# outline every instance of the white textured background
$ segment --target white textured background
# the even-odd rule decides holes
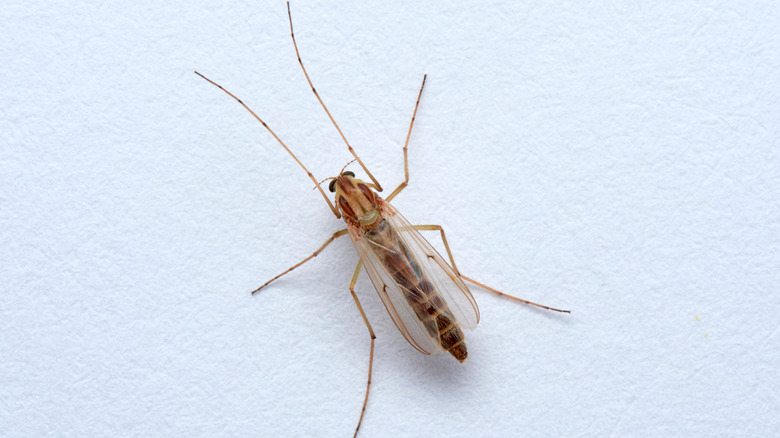
[[[410,149],[411,186],[393,203],[413,222],[444,224],[461,271],[509,293],[574,311],[570,317],[538,311],[474,290],[484,318],[477,330],[468,334],[470,358],[463,366],[448,356],[420,356],[398,334],[365,277],[357,288],[378,335],[372,391],[362,436],[651,436],[773,435],[780,427],[780,337],[778,327],[780,268],[780,8],[773,2],[655,2],[653,6],[570,2],[547,5],[475,1],[425,6],[414,2],[294,2],[292,10],[299,45],[315,84],[355,148],[389,189],[402,178],[401,147],[423,72],[429,75]],[[191,72],[196,68],[245,99],[309,165],[318,179],[333,175],[351,158],[311,93],[296,62],[283,2],[134,2],[84,2],[70,5],[10,0],[0,6],[0,412],[2,436],[351,436],[362,401],[369,343],[367,333],[346,288],[357,257],[346,239],[333,244],[317,259],[254,298],[247,292],[315,250],[339,225],[304,174],[273,139],[238,104]]]

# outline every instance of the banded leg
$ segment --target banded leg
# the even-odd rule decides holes
[[[526,304],[553,311],[564,313],[571,313],[571,311],[554,308],[536,303],[526,300],[510,295],[504,293],[483,284],[465,276],[461,274],[460,275],[461,278],[488,291],[492,292],[498,295]]]
[[[354,291],[354,289],[362,267],[362,260],[357,265],[354,273],[350,282],[349,289],[352,296],[368,329],[371,339],[369,363],[367,384],[364,401],[359,419],[353,438],[356,437],[362,421],[366,408],[368,399],[371,380],[374,350],[375,335],[366,315]]]
[[[418,95],[409,128],[403,149],[404,163],[404,170],[405,180],[385,199],[388,201],[392,200],[397,195],[408,185],[409,178],[408,161],[408,146],[413,126],[420,101],[426,78],[428,77],[425,73]]]
[[[268,281],[250,293],[254,294],[259,291],[269,284],[274,281],[302,265],[311,259],[315,257],[337,238],[347,234],[347,229],[343,229],[334,233],[321,247],[312,254],[300,262]]]
[[[294,46],[297,58],[309,85],[318,100],[341,137],[347,146],[349,151],[353,156],[369,177],[375,186],[377,191],[381,192],[382,188],[379,183],[366,167],[347,140],[343,133],[316,90],[303,64],[297,45],[294,35],[292,20],[290,10],[289,0],[287,5],[291,36]]]
[[[201,77],[227,94],[234,99],[246,109],[257,120],[264,126],[277,141],[292,157],[303,169],[309,177],[317,186],[317,188],[324,198],[332,211],[337,218],[341,218],[340,212],[338,210],[333,204],[318,183],[316,178],[287,146],[267,124],[251,109],[240,99],[217,83],[208,78],[196,71],[194,73]]]
[[[507,298],[526,304],[557,312],[568,313],[572,313],[568,310],[563,310],[543,305],[519,298],[499,291],[474,280],[460,273],[456,266],[443,229],[440,225],[415,225],[414,228],[420,230],[440,231],[442,239],[453,268],[460,278],[488,291]]]

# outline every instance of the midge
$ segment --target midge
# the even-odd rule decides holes
[[[555,311],[569,313],[569,311],[552,308],[510,296],[482,284],[461,274],[456,266],[442,227],[438,225],[411,225],[389,202],[409,184],[407,149],[427,74],[423,78],[403,148],[404,162],[404,181],[384,199],[378,195],[383,189],[350,145],[313,85],[303,64],[295,41],[289,3],[287,5],[291,35],[298,60],[309,85],[354,158],[371,182],[358,179],[353,172],[342,169],[337,176],[329,178],[329,191],[335,194],[335,203],[331,202],[314,176],[266,123],[236,96],[196,71],[197,74],[235,99],[259,121],[304,170],[315,184],[335,216],[344,220],[346,228],[336,232],[316,251],[295,265],[270,280],[252,292],[256,293],[274,281],[315,257],[337,238],[348,234],[360,258],[349,284],[349,291],[367,327],[371,340],[366,392],[355,433],[359,430],[367,404],[371,380],[375,334],[354,290],[360,271],[364,268],[395,325],[407,341],[416,349],[426,355],[446,351],[461,363],[469,357],[462,328],[474,329],[480,320],[478,307],[464,280],[499,295],[527,304]],[[449,265],[443,258],[419,232],[419,230],[439,231],[448,255]]]

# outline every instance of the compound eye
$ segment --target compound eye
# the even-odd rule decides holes
[[[346,175],[351,177],[355,177],[355,174],[353,172],[349,171],[345,171],[344,173],[343,171],[343,175]]]
[[[335,190],[336,179],[334,179],[330,182],[329,187],[329,191],[333,193]]]

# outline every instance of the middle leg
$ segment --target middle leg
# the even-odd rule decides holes
[[[337,238],[342,236],[348,233],[348,229],[344,229],[334,233],[321,247],[312,254],[300,262],[268,281],[258,288],[251,292],[251,294],[254,294],[262,289],[272,282],[290,272],[315,257]]]

